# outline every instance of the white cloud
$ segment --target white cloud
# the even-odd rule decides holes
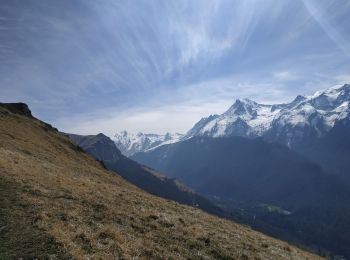
[[[341,74],[343,75],[339,75],[335,77],[336,80],[338,84],[350,84],[350,74]]]
[[[275,72],[274,71],[273,76],[276,78],[280,80],[286,81],[295,80],[299,79],[300,77],[292,72],[290,71],[277,71],[279,72]]]
[[[60,119],[55,123],[61,131],[80,134],[96,134],[102,132],[112,137],[117,131],[126,130],[133,132],[157,133],[174,132],[184,133],[202,117],[207,116],[213,113],[222,113],[229,105],[229,103],[217,102],[215,103],[206,103],[196,104],[186,103],[174,105],[166,105],[159,107],[147,107],[125,110],[120,112],[110,111],[104,111],[104,113],[96,114],[92,116],[84,115]]]
[[[157,95],[156,99],[135,107],[124,109],[112,107],[83,115],[74,116],[58,119],[54,124],[58,126],[61,130],[72,133],[83,134],[95,134],[102,132],[112,137],[116,131],[126,130],[130,132],[160,133],[171,132],[177,132],[184,133],[190,129],[197,121],[212,114],[220,114],[226,111],[237,98],[249,98],[261,103],[280,103],[290,101],[294,98],[294,93],[284,85],[265,82],[244,81],[239,82],[233,78],[229,77],[186,86],[176,91],[170,93],[164,92]]]

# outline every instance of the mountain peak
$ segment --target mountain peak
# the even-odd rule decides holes
[[[243,98],[245,99],[236,99],[236,101],[234,103],[224,114],[229,116],[232,115],[236,115],[240,116],[248,114],[248,115],[252,115],[250,114],[254,113],[254,108],[258,106],[258,103],[249,99]]]
[[[247,98],[240,98],[236,99],[234,104],[232,105],[256,105],[258,104],[254,101]]]
[[[324,90],[316,91],[313,95],[306,97],[309,99],[313,99],[317,98],[321,96],[325,96],[334,95],[339,93],[343,91],[350,91],[350,85],[348,84],[337,84],[339,85],[335,85]]]
[[[114,135],[114,141],[116,145],[121,151],[124,155],[129,156],[139,152],[143,152],[150,149],[166,144],[173,143],[179,141],[184,135],[176,133],[174,134],[170,133],[162,134],[147,134],[140,132],[136,134],[123,131]]]
[[[13,113],[23,115],[29,117],[33,117],[29,108],[27,104],[19,102],[20,103],[0,103],[0,107],[3,107]]]
[[[292,101],[292,103],[301,102],[307,99],[305,96],[299,95]]]
[[[102,138],[107,137],[107,136],[102,133],[100,133],[95,136],[100,137],[104,137]]]
[[[333,86],[328,89],[329,90],[336,90],[340,91],[346,89],[350,89],[350,84],[339,84],[334,86]]]
[[[203,135],[213,137],[226,136],[265,137],[272,141],[276,141],[291,146],[302,142],[303,138],[309,135],[316,137],[324,136],[333,126],[335,122],[342,120],[350,115],[349,109],[350,97],[350,84],[345,84],[332,87],[325,90],[316,92],[314,95],[305,97],[301,95],[296,96],[292,102],[283,104],[267,105],[260,104],[248,99],[237,99],[231,107],[224,113],[215,117],[203,119],[196,124],[188,133],[186,137],[199,136]]]

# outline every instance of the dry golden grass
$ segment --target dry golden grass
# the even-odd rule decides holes
[[[81,151],[64,136],[46,126],[39,121],[11,113],[0,107],[0,168],[1,180],[5,180],[10,184],[2,186],[4,190],[8,189],[7,195],[13,200],[11,213],[13,222],[20,215],[30,219],[30,228],[34,233],[38,231],[52,238],[58,249],[51,254],[51,258],[62,259],[64,254],[77,259],[243,259],[318,259],[319,257],[287,244],[254,231],[249,228],[205,213],[197,209],[182,205],[153,196],[140,190],[114,174],[106,170],[95,160]],[[7,232],[7,236],[17,233]]]

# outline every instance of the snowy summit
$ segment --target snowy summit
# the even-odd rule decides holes
[[[121,152],[126,156],[130,156],[138,152],[142,152],[150,150],[162,145],[167,144],[173,143],[179,141],[183,136],[183,134],[175,133],[176,134],[167,133],[163,135],[159,134],[145,134],[140,132],[136,134],[134,133],[130,133],[125,130],[115,134],[113,139],[116,145]]]
[[[313,135],[318,137],[322,136],[330,130],[338,120],[341,120],[349,116],[350,84],[343,85],[332,87],[324,91],[318,91],[314,95],[305,97],[299,95],[290,103],[270,105],[260,104],[248,99],[237,99],[235,102],[227,111],[220,115],[213,115],[201,119],[192,129],[187,132],[185,138],[190,138],[194,136],[226,137],[230,136],[259,137],[264,137],[291,146],[298,144],[307,136]]]

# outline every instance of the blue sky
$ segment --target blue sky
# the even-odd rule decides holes
[[[28,103],[36,116],[56,126],[63,131],[85,134],[104,132],[109,135],[122,130],[162,133],[167,132],[185,132],[202,117],[223,112],[238,98],[249,98],[262,103],[272,103],[289,101],[298,94],[307,95],[336,84],[350,82],[350,0],[231,0],[225,1],[195,0],[132,0],[128,1],[114,0],[2,0],[0,6],[0,96],[2,102],[15,102],[20,101]]]

